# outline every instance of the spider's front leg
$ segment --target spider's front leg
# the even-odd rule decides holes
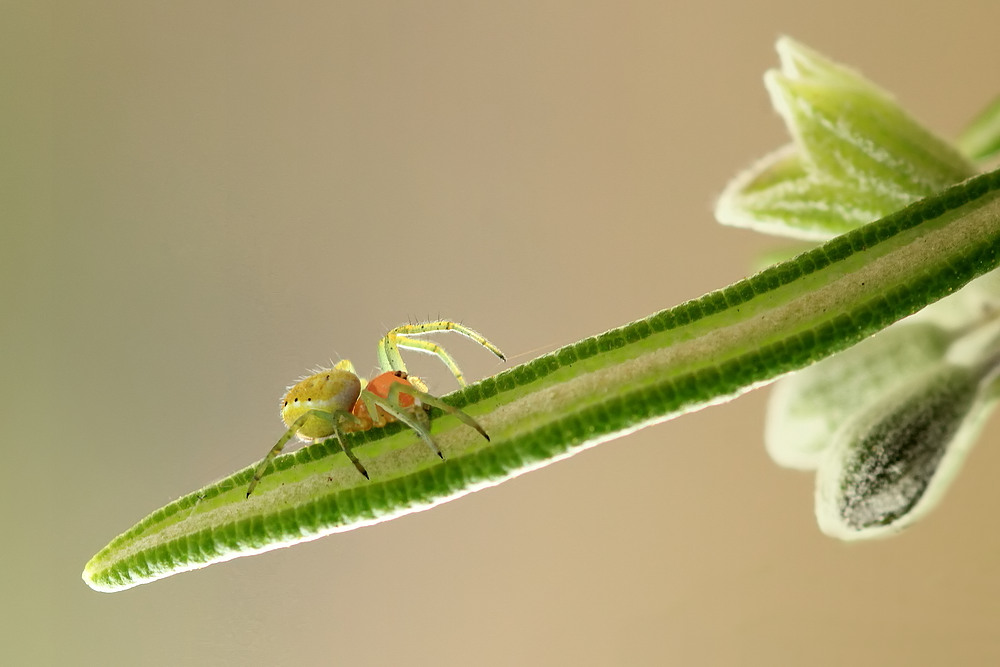
[[[413,350],[435,355],[447,366],[461,387],[466,386],[464,375],[452,356],[441,346],[430,341],[421,340],[413,337],[436,332],[454,331],[474,341],[491,352],[501,360],[505,360],[504,354],[493,344],[482,335],[474,330],[459,323],[446,320],[403,325],[390,330],[378,343],[378,352],[379,364],[383,371],[407,371],[400,352],[400,348]]]
[[[341,448],[361,474],[367,479],[369,478],[367,471],[344,440],[342,436],[343,427],[340,420],[347,420],[351,424],[361,422],[353,414],[340,410],[332,411],[313,409],[305,412],[295,419],[286,431],[271,449],[258,466],[255,471],[246,493],[247,499],[249,497],[262,478],[268,466],[282,451],[289,440],[297,434],[310,418],[315,418],[329,423],[332,430],[332,434],[337,440]]]

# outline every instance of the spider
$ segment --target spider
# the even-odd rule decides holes
[[[408,375],[399,348],[419,351],[435,355],[447,366],[461,387],[467,386],[464,377],[455,361],[445,349],[435,343],[413,337],[435,332],[454,331],[471,339],[505,361],[505,356],[498,348],[477,332],[461,324],[446,320],[425,323],[402,325],[391,330],[378,342],[378,356],[381,373],[367,382],[359,378],[350,360],[342,360],[329,369],[317,371],[290,387],[281,402],[281,417],[287,429],[257,467],[246,493],[248,499],[263,476],[267,467],[294,435],[307,442],[314,442],[333,436],[360,474],[369,480],[369,474],[342,437],[346,433],[368,430],[398,420],[413,429],[438,457],[445,458],[431,436],[426,409],[432,405],[454,416],[489,440],[488,434],[472,417],[428,394],[426,385],[416,377]]]

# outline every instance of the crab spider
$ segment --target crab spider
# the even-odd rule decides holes
[[[416,377],[408,375],[399,348],[413,350],[435,355],[447,366],[461,387],[466,385],[463,374],[449,353],[438,344],[413,337],[435,332],[454,331],[471,339],[505,361],[503,353],[479,333],[456,322],[442,320],[427,323],[402,325],[391,330],[378,342],[378,359],[382,372],[367,383],[360,378],[349,360],[342,360],[329,369],[319,371],[301,380],[287,390],[281,404],[281,415],[287,429],[257,467],[246,493],[248,498],[263,476],[266,469],[294,435],[310,443],[333,436],[355,468],[368,480],[368,472],[344,440],[344,434],[382,426],[393,421],[400,421],[413,429],[438,457],[445,458],[431,436],[426,407],[434,406],[454,416],[489,440],[488,434],[472,417],[428,394],[426,385]]]

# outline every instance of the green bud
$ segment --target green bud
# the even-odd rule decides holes
[[[992,403],[980,386],[983,374],[971,368],[943,362],[918,378],[911,378],[907,385],[876,402],[838,431],[819,468],[816,485],[816,515],[821,530],[828,535],[849,540],[877,537],[895,533],[922,517],[936,505],[963,462]]]
[[[720,222],[805,239],[824,240],[879,218],[974,174],[976,169],[952,147],[921,126],[884,91],[854,72],[785,37],[776,44],[783,67],[766,73],[765,82],[775,108],[785,120],[795,144],[770,154],[728,185],[717,204],[716,215]]]

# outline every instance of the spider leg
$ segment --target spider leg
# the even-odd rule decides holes
[[[363,391],[359,400],[361,400],[374,420],[378,420],[377,416],[379,408],[397,420],[412,428],[439,458],[444,459],[442,452],[432,437],[427,424],[421,422],[417,416],[409,409],[401,407],[398,402],[398,390],[394,392],[395,384],[389,393],[390,398],[384,398],[368,391]]]
[[[449,369],[458,382],[461,387],[467,386],[464,375],[452,356],[441,346],[431,341],[415,339],[407,336],[397,335],[394,339],[394,344],[399,348],[423,352],[437,356]],[[391,369],[394,370],[406,370],[404,369]]]
[[[434,396],[417,388],[400,383],[393,383],[389,389],[387,400],[399,405],[399,394],[404,393],[413,397],[421,403],[437,407],[446,413],[456,417],[461,421],[481,434],[489,442],[490,437],[481,425],[465,412],[446,403]]]
[[[338,428],[334,431],[334,436],[338,442],[342,450],[358,471],[362,475],[367,479],[370,480],[369,474],[352,450],[347,444],[343,438],[341,432],[342,429]],[[359,421],[356,417],[350,415],[355,421]]]
[[[357,417],[343,411],[337,411],[333,412],[314,409],[304,413],[297,418],[275,444],[257,467],[246,493],[247,499],[249,497],[262,478],[268,466],[282,451],[290,439],[295,436],[309,418],[314,417],[328,421],[333,425],[333,432],[342,449],[362,475],[368,478],[367,472],[350,449],[344,442],[340,434],[341,429],[340,419],[346,417],[357,422]]]
[[[423,323],[403,325],[390,330],[379,342],[377,348],[380,367],[385,371],[407,371],[399,349],[409,349],[435,355],[447,366],[461,386],[466,386],[463,374],[449,353],[441,346],[433,343],[417,340],[411,337],[437,332],[454,331],[472,340],[488,350],[502,360],[506,360],[504,354],[482,335],[470,328],[455,322],[443,320]]]

